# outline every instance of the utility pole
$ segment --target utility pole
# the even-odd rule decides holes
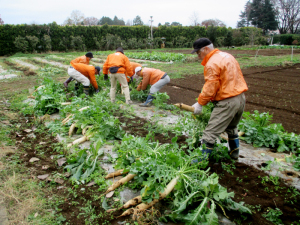
[[[151,26],[151,39],[153,39],[153,33],[152,26],[152,22],[155,20],[152,20],[153,16],[150,16],[151,20],[150,18]]]

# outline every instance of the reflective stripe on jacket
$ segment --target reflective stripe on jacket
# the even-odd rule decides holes
[[[88,78],[95,89],[98,89],[98,85],[95,77],[95,67],[90,65],[86,65],[81,63],[74,63],[73,66],[75,70],[76,70]]]
[[[126,71],[125,75],[128,82],[130,81],[130,78],[128,77],[132,77],[135,73],[135,69],[138,67],[142,67],[142,65],[138,63],[132,62],[130,62],[130,63],[132,70],[133,74],[131,76],[129,75],[128,74]]]
[[[158,69],[150,68],[143,68],[141,72],[143,78],[141,82],[138,86],[137,89],[143,90],[147,89],[148,84],[152,85],[154,84],[161,79],[161,77],[166,73]]]
[[[117,72],[117,73],[121,73],[125,74],[126,73],[130,76],[134,75],[133,74],[129,60],[125,55],[119,52],[115,52],[117,53],[109,54],[106,60],[106,61],[103,66],[103,74],[108,74],[108,69],[111,67],[120,67]]]
[[[241,70],[239,64],[233,56],[227,53],[215,49],[206,56],[201,63],[204,67],[204,75],[205,83],[203,89],[198,98],[198,103],[201,105],[206,105],[210,101],[218,101],[232,97],[236,96],[248,90],[247,85],[245,81]]]
[[[74,68],[73,64],[76,63],[80,63],[84,64],[89,65],[89,60],[90,62],[89,57],[88,59],[85,55],[80,57],[79,57],[71,61],[70,63]]]

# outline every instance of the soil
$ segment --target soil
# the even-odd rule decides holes
[[[221,51],[227,52],[231,54],[236,58],[247,57],[255,57],[256,53],[257,55],[266,56],[271,56],[286,55],[290,55],[292,52],[292,50],[290,49],[260,49],[257,53],[257,50],[238,50],[227,49]],[[169,50],[169,49],[165,51],[168,52],[172,52],[177,53],[190,54],[192,50],[177,50],[179,49],[173,50]],[[293,54],[300,54],[300,49],[295,49],[293,50]]]
[[[292,66],[279,67],[251,68],[243,69],[242,71],[249,89],[246,93],[246,104],[245,111],[253,112],[254,110],[258,110],[260,112],[268,112],[273,115],[273,123],[281,123],[286,131],[300,134],[300,92],[299,88],[300,82],[300,63]],[[163,92],[167,92],[170,98],[168,103],[172,104],[177,103],[184,103],[190,105],[194,104],[204,84],[204,78],[202,73],[198,75],[191,75],[183,78],[170,80],[172,81],[160,91]]]
[[[56,150],[59,145],[55,137],[51,135],[45,127],[35,122],[33,117],[21,117],[11,122],[14,125],[19,125],[20,129],[16,132],[10,134],[11,138],[16,140],[16,145],[19,150],[24,150],[18,152],[20,163],[24,164],[27,168],[31,178],[43,183],[45,186],[52,187],[52,192],[47,194],[49,196],[58,196],[59,199],[63,199],[59,207],[61,210],[60,212],[69,224],[84,224],[87,219],[82,216],[77,216],[83,213],[82,208],[90,201],[96,215],[102,213],[103,217],[94,222],[97,224],[103,224],[106,220],[115,225],[116,223],[130,218],[115,219],[108,215],[102,207],[101,201],[94,201],[92,196],[96,195],[99,196],[104,192],[99,192],[97,185],[89,187],[80,183],[76,189],[65,177],[62,184],[57,183],[54,177],[47,181],[42,181],[36,178],[40,175],[51,174],[54,172],[65,175],[63,168],[66,164],[60,167],[58,166],[57,161],[58,157],[61,153]],[[269,176],[267,174],[250,166],[240,163],[235,163],[236,169],[232,169],[233,174],[223,170],[220,162],[217,163],[211,162],[209,166],[212,172],[216,172],[220,177],[220,184],[228,188],[229,192],[233,191],[235,194],[234,200],[238,202],[242,201],[251,206],[256,213],[242,216],[234,211],[230,211],[226,210],[226,214],[230,220],[241,221],[241,224],[272,224],[261,215],[267,213],[269,209],[279,208],[283,213],[280,217],[284,224],[291,224],[292,222],[300,220],[300,215],[295,213],[300,211],[299,197],[287,186],[282,182],[278,185],[274,185],[270,182],[263,184],[261,177]],[[146,136],[150,130],[140,125],[145,125],[147,121],[138,117],[132,118],[125,117],[119,114],[119,120],[127,125],[123,127],[126,132],[141,136]],[[162,143],[170,143],[172,138],[171,132],[169,135],[155,134],[155,139]],[[36,157],[41,160],[33,163],[28,162],[32,157]],[[183,136],[178,138],[178,143],[184,144],[185,138]],[[14,155],[11,153],[6,156],[8,160]],[[116,211],[113,216],[118,216],[122,212]],[[165,205],[159,205],[157,209],[164,209]],[[84,192],[78,191],[82,188],[86,188]],[[28,133],[27,129],[33,130]],[[43,169],[44,165],[49,168]],[[31,138],[34,133],[35,138]],[[222,213],[221,208],[218,212]],[[77,194],[72,194],[72,191]],[[162,204],[167,204],[163,201]],[[57,189],[62,186],[63,188]]]

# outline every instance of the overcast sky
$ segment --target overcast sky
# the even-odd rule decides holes
[[[223,0],[142,0],[138,1],[136,0],[65,0],[0,0],[0,15],[5,24],[29,24],[33,23],[40,24],[48,24],[54,21],[58,24],[62,24],[71,14],[72,10],[78,10],[82,12],[85,17],[95,17],[99,19],[104,15],[113,19],[115,15],[120,19],[123,18],[124,21],[133,20],[138,14],[145,24],[149,24],[150,16],[153,16],[153,25],[156,26],[160,23],[163,24],[166,22],[178,22],[185,26],[192,25],[191,18],[196,13],[200,22],[207,19],[218,19],[224,22],[228,26],[235,28],[241,11],[243,10],[247,0],[231,0],[229,1]]]

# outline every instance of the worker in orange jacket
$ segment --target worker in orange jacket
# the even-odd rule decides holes
[[[75,59],[73,59],[70,63],[72,67],[74,63],[80,63],[84,64],[89,65],[89,61],[93,58],[93,54],[90,52],[87,53],[83,56],[79,57]],[[68,84],[74,79],[71,77],[69,78],[63,83],[66,89],[68,86]],[[79,86],[75,85],[75,89],[78,89],[78,87]]]
[[[96,67],[90,65],[86,65],[81,63],[73,63],[68,69],[68,73],[70,76],[70,77],[74,79],[78,82],[82,83],[84,88],[84,92],[88,97],[89,93],[89,87],[91,82],[93,86],[95,88],[95,92],[98,93],[99,91],[97,82],[95,76],[96,74],[100,75],[100,67],[96,66]]]
[[[140,105],[142,107],[149,107],[154,98],[153,94],[157,92],[164,86],[168,83],[170,82],[170,77],[164,72],[158,69],[150,68],[144,68],[138,67],[135,69],[136,75],[137,75],[143,78],[137,88],[138,91],[147,89],[148,84],[152,85],[150,89],[150,92],[147,98],[146,102]]]
[[[130,78],[133,74],[133,72],[128,58],[124,55],[124,51],[122,47],[118,47],[115,53],[108,55],[108,56],[103,66],[104,81],[108,79],[108,73],[111,73],[110,77],[111,85],[110,94],[111,102],[115,102],[115,97],[117,81],[119,81],[120,84],[124,94],[125,94],[126,104],[131,104],[132,102],[130,99],[129,89],[126,77],[125,76],[125,72]]]
[[[130,63],[132,70],[132,74],[130,77],[126,71],[125,75],[128,83],[130,83],[131,79],[132,81],[134,77],[132,76],[135,75],[135,69],[138,67],[142,67],[142,65],[138,63],[134,62],[130,62]]]
[[[248,88],[239,65],[239,64],[233,56],[227,53],[214,48],[212,42],[206,38],[200,38],[193,43],[194,49],[192,53],[196,52],[204,67],[204,75],[205,83],[196,103],[193,106],[195,115],[202,113],[202,107],[211,101],[215,106],[213,110],[209,121],[203,133],[202,139],[202,143],[206,144],[202,151],[205,157],[209,157],[212,152],[216,139],[224,131],[228,134],[229,146],[229,153],[232,159],[238,159],[239,155],[239,142],[237,126],[242,116],[245,105],[245,97],[244,92],[248,91]]]

